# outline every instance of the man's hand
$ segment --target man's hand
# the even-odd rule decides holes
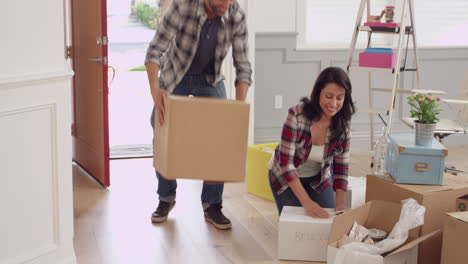
[[[153,100],[155,105],[157,117],[159,119],[157,119],[160,125],[162,125],[164,122],[165,108],[165,98],[166,98],[168,94],[167,91],[164,90],[160,88],[156,88],[154,89]]]
[[[307,202],[303,203],[303,207],[304,207],[308,215],[318,218],[329,218],[329,213],[314,201],[309,199]]]
[[[164,121],[165,107],[165,97],[167,97],[167,92],[159,87],[159,81],[158,77],[159,67],[156,63],[152,62],[145,64],[148,77],[151,93],[156,110],[157,117],[159,125],[162,125]]]

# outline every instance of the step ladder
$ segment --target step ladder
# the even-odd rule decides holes
[[[349,54],[346,67],[348,74],[352,71],[368,71],[368,86],[370,130],[370,139],[371,151],[373,151],[375,142],[374,135],[374,114],[378,114],[385,126],[387,134],[390,134],[391,130],[396,101],[397,93],[403,93],[412,94],[413,90],[405,90],[399,87],[400,78],[400,74],[407,71],[416,73],[417,85],[417,89],[421,90],[420,83],[419,61],[417,55],[416,34],[414,22],[414,11],[413,0],[396,0],[395,10],[401,13],[400,26],[401,27],[371,26],[365,26],[362,21],[365,8],[367,11],[367,16],[371,15],[370,0],[361,0],[352,38]],[[360,32],[367,32],[367,47],[370,48],[373,34],[391,34],[397,36],[397,47],[393,49],[396,54],[396,62],[394,68],[360,67],[353,64],[353,57],[355,53],[358,36]],[[389,88],[380,88],[372,87],[372,73],[376,72],[386,72],[393,75],[393,85]],[[373,95],[374,92],[386,92],[392,94],[391,101],[387,110],[382,111],[374,108]],[[410,36],[412,39],[412,49],[414,53],[414,68],[406,68],[406,61]],[[406,12],[409,12],[409,24],[406,20]],[[384,113],[387,117],[385,121],[381,114]],[[404,47],[404,40],[406,37],[406,47]]]

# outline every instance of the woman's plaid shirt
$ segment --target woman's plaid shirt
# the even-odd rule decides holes
[[[146,56],[145,63],[153,62],[160,66],[161,72],[161,76],[166,88],[170,93],[181,80],[189,68],[195,55],[197,48],[201,29],[207,17],[204,5],[204,0],[173,0],[172,4],[166,12],[159,25],[155,35],[148,48]],[[217,47],[215,51],[214,71],[214,75],[207,75],[207,81],[213,85],[224,78],[221,73],[221,65],[231,45],[236,76],[235,83],[244,82],[251,84],[251,67],[248,57],[248,38],[245,14],[240,8],[238,3],[235,0],[232,5],[221,19],[221,24],[218,32]]]
[[[312,122],[307,118],[303,112],[303,104],[299,104],[289,109],[287,119],[284,124],[280,143],[275,150],[273,160],[271,181],[273,188],[279,195],[289,187],[289,182],[299,177],[297,168],[306,161],[312,148],[311,133],[311,126]],[[347,190],[347,181],[349,162],[349,140],[350,132],[348,131],[335,142],[329,142],[330,138],[330,133],[328,133],[327,140],[324,147],[324,153],[321,172],[321,177],[318,177],[316,182],[311,183],[311,187],[319,193],[324,190],[332,184],[334,190],[339,189]]]

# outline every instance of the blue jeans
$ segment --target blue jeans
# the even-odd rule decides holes
[[[330,186],[328,187],[320,193],[317,192],[311,188],[310,184],[313,177],[308,177],[306,178],[300,178],[301,183],[306,191],[310,198],[317,203],[323,208],[335,208],[335,198],[333,188]],[[278,214],[281,215],[282,210],[284,206],[302,206],[302,205],[294,193],[291,188],[288,188],[279,195],[274,191],[270,182],[270,187],[272,191],[278,210]],[[270,178],[272,173],[270,169],[269,174]]]
[[[220,81],[214,86],[210,85],[206,80],[205,75],[186,75],[175,88],[172,94],[177,95],[190,95],[203,97],[226,98],[226,92],[224,82]],[[201,197],[202,204],[204,210],[212,204],[221,203],[224,186],[224,183],[214,184],[204,182]],[[156,170],[156,176],[158,180],[158,188],[157,192],[161,201],[170,202],[174,201],[176,197],[177,181],[175,180],[169,180],[162,177]],[[155,108],[153,107],[151,118],[151,124],[154,130],[154,122]],[[159,87],[165,90],[164,84],[160,78]]]

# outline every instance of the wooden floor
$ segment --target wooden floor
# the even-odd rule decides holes
[[[278,217],[274,203],[246,193],[244,183],[229,183],[225,185],[223,210],[233,224],[232,230],[220,231],[204,221],[200,198],[202,181],[179,180],[177,203],[167,222],[154,226],[150,221],[150,216],[157,204],[156,187],[157,183],[152,166],[152,159],[111,160],[111,187],[107,189],[101,187],[77,166],[73,166],[75,236],[74,240],[75,250],[79,264],[104,264],[135,263],[139,264],[154,263],[217,263],[311,263],[313,262],[277,261],[277,228]],[[369,171],[369,155],[365,153],[353,153],[351,157],[350,176],[365,176]],[[447,160],[461,169],[468,170],[468,165],[464,164],[463,146],[449,148],[449,156]]]

